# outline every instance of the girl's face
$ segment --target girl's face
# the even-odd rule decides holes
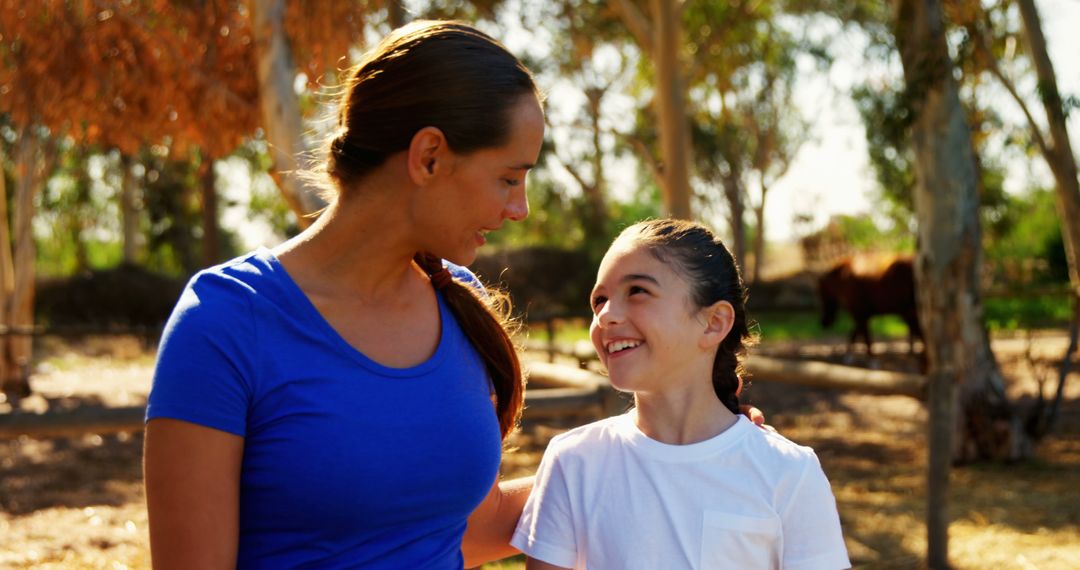
[[[537,160],[543,140],[544,122],[542,110],[536,98],[532,94],[523,96],[510,112],[512,124],[508,142],[504,146],[482,149],[463,155],[450,153],[448,170],[434,204],[426,205],[424,214],[428,217],[430,242],[426,250],[458,264],[467,265],[475,259],[477,249],[486,242],[485,234],[500,228],[505,220],[520,221],[527,217],[526,176]]]
[[[710,371],[716,348],[706,341],[708,321],[692,301],[690,285],[677,271],[631,240],[620,239],[615,242],[602,261],[591,297],[591,303],[594,315],[590,329],[591,340],[602,362],[607,368],[612,385],[619,390],[646,393],[669,388],[696,381],[702,370]]]

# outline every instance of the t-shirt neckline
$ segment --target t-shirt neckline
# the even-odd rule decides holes
[[[435,351],[428,359],[414,366],[402,368],[392,367],[380,363],[369,357],[344,339],[338,332],[323,316],[281,263],[275,254],[267,248],[261,247],[255,252],[255,256],[266,262],[273,273],[278,275],[287,295],[298,310],[303,311],[304,315],[312,324],[320,329],[324,337],[342,352],[365,368],[380,375],[398,377],[415,377],[425,375],[438,367],[452,348],[453,337],[448,330],[455,321],[440,291],[435,291],[440,316],[440,338]]]
[[[633,409],[615,419],[616,432],[629,446],[648,458],[668,462],[683,462],[698,461],[728,450],[754,429],[758,429],[745,416],[739,415],[735,423],[719,434],[703,441],[684,445],[667,444],[651,438],[641,431],[636,424],[637,409]]]

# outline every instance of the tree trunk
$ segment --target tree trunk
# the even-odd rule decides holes
[[[667,214],[675,218],[690,219],[692,215],[691,202],[690,169],[691,148],[683,78],[678,55],[682,42],[682,27],[679,18],[679,4],[671,0],[650,0],[654,23],[653,58],[656,69],[655,100],[658,114],[663,167],[664,208]]]
[[[14,289],[14,272],[6,180],[5,176],[0,171],[0,327],[9,327],[12,323],[10,316],[10,302]],[[0,336],[0,390],[5,395],[14,394],[23,390],[15,390],[19,385],[12,349],[14,337],[8,335]],[[0,145],[0,165],[4,162],[3,149]]]
[[[604,88],[587,89],[588,109],[592,134],[592,167],[593,175],[591,184],[583,184],[582,189],[585,194],[585,201],[587,208],[585,230],[587,244],[598,244],[606,242],[607,220],[607,209],[604,194],[604,180],[603,159],[604,155],[601,143],[601,128],[600,123],[601,105],[605,92]]]
[[[120,203],[121,207],[122,241],[123,263],[131,265],[137,264],[138,258],[140,233],[139,212],[139,203],[138,190],[132,168],[132,158],[127,155],[121,155],[120,164],[122,170]]]
[[[39,174],[38,159],[40,144],[32,129],[27,127],[22,134],[18,148],[17,167],[18,178],[14,203],[14,223],[13,288],[8,308],[11,324],[20,328],[33,326],[33,312],[36,250],[32,230],[34,211],[34,198],[40,188],[44,173]],[[18,335],[9,339],[13,367],[8,378],[25,394],[30,394],[29,377],[32,352],[32,336]]]
[[[386,5],[388,21],[391,27],[395,29],[404,25],[408,22],[408,15],[403,4],[403,0],[386,0]]]
[[[84,274],[90,270],[89,254],[86,242],[87,229],[92,225],[93,221],[81,213],[89,210],[91,181],[88,169],[88,161],[89,153],[86,146],[74,150],[76,157],[75,196],[72,210],[73,214],[68,217],[68,229],[75,251],[75,274]]]
[[[1038,88],[1047,116],[1052,147],[1048,149],[1046,159],[1055,178],[1057,204],[1072,286],[1076,294],[1080,295],[1080,182],[1078,178],[1077,163],[1071,147],[1063,104],[1057,85],[1056,75],[1049,57],[1045,38],[1042,32],[1040,18],[1033,0],[1018,0],[1025,36],[1038,78]]]
[[[310,164],[303,135],[302,115],[294,85],[297,73],[284,27],[285,0],[249,0],[261,108],[264,127],[277,174],[274,178],[290,208],[297,217],[298,224],[303,228],[309,225],[313,219],[305,216],[326,207],[325,201],[320,197],[316,188],[296,175],[297,171],[309,168]]]
[[[765,259],[765,222],[764,215],[766,194],[768,189],[764,182],[762,182],[761,199],[759,205],[753,208],[755,217],[756,231],[754,238],[754,268],[752,276],[752,283],[759,283]]]
[[[741,272],[745,273],[745,261],[746,243],[744,219],[745,215],[745,207],[741,182],[741,172],[732,167],[732,171],[721,179],[729,209],[729,218],[732,235],[731,249]]]
[[[979,217],[979,185],[975,155],[953,73],[945,38],[941,4],[936,0],[898,0],[896,37],[914,119],[912,132],[917,180],[915,191],[919,249],[916,262],[919,307],[929,367],[929,450],[927,499],[928,563],[931,568],[948,568],[948,483],[950,462],[957,460],[1018,458],[1022,433],[1005,397],[1003,380],[989,344],[989,337],[982,321],[982,304],[979,287],[981,252]]]
[[[202,163],[199,170],[199,176],[201,183],[201,209],[203,234],[202,241],[203,267],[209,267],[215,265],[219,262],[219,252],[220,248],[219,239],[218,202],[215,184],[216,180],[214,169],[214,161],[204,153],[202,157]]]

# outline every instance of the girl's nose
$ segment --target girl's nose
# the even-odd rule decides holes
[[[621,312],[616,308],[614,303],[610,300],[604,302],[604,303],[596,314],[596,321],[602,326],[609,326],[621,322]]]

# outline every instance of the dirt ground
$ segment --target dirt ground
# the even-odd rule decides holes
[[[20,438],[0,443],[0,568],[97,568],[114,570],[149,567],[147,520],[141,486],[141,433],[49,439]],[[853,563],[864,568],[919,568],[925,552],[924,526],[925,412],[921,404],[906,397],[864,396],[757,382],[745,396],[765,411],[771,424],[789,439],[815,448],[832,482]],[[1057,432],[1039,444],[1034,459],[1017,464],[964,466],[953,470],[950,556],[957,568],[1080,569],[1080,386],[1080,379],[1072,376]],[[27,410],[101,403],[117,407],[144,403],[154,356],[133,339],[93,339],[74,345],[57,342],[43,343],[32,385],[39,394],[19,404]],[[1041,374],[1052,378],[1050,363],[1064,352],[1064,338],[1050,335],[1034,339],[1034,366],[1023,356],[1029,345],[1025,338],[995,339],[995,349],[1007,377],[1013,401],[1028,402]],[[839,344],[758,346],[758,353],[789,356],[799,355],[886,369],[912,370],[916,365],[900,344],[874,347],[888,354],[869,360],[864,354],[848,359]],[[535,468],[545,443],[562,427],[529,424],[513,441],[520,449],[505,457],[504,476],[529,475]],[[0,403],[0,413],[10,410],[10,404]],[[1047,391],[1057,384],[1051,379]]]

